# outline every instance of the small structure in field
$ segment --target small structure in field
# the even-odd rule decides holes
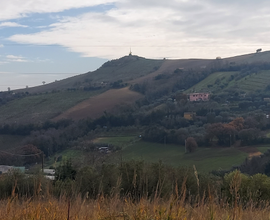
[[[258,53],[262,51],[261,47],[260,49],[258,49],[257,48],[256,53]]]
[[[189,96],[189,101],[193,102],[196,101],[209,101],[209,98],[210,94],[208,93],[190,93]]]

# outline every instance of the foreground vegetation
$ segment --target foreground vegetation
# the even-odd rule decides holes
[[[115,173],[115,167],[101,166],[101,176],[95,175],[95,171],[90,168],[85,168],[74,174],[71,163],[63,164],[57,172],[55,181],[46,180],[41,174],[26,176],[15,171],[1,176],[0,183],[0,218],[9,220],[26,219],[93,219],[102,220],[109,219],[116,220],[120,219],[133,220],[148,220],[152,219],[163,220],[194,219],[241,219],[245,220],[254,219],[269,219],[270,211],[270,177],[260,174],[249,176],[236,171],[227,174],[222,177],[198,175],[195,166],[193,170],[177,169],[159,164],[144,164],[134,161],[118,166],[120,173]],[[90,187],[96,187],[94,191]]]
[[[135,202],[129,199],[120,199],[119,197],[109,198],[100,197],[99,199],[93,200],[81,199],[80,197],[70,202],[64,198],[57,200],[52,198],[44,200],[45,199],[26,200],[22,202],[15,200],[5,200],[0,203],[0,218],[8,220],[35,219],[55,219],[59,220],[76,219],[87,219],[103,220],[107,219],[114,220],[147,220],[151,219],[160,220],[173,220],[188,219],[199,220],[212,219],[221,220],[225,219],[232,220],[236,219],[241,220],[252,220],[256,219],[260,220],[269,219],[270,211],[270,207],[265,204],[255,208],[253,203],[244,208],[240,205],[233,207],[227,204],[217,204],[215,201],[199,202],[194,205],[187,204],[180,198],[173,198],[166,200],[162,200],[158,198],[152,201],[147,199],[140,199],[139,201]]]

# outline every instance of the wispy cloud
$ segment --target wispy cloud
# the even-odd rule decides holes
[[[0,22],[0,27],[24,27],[24,28],[29,26],[18,24],[20,23],[12,22],[2,22],[1,24]]]
[[[4,21],[5,20],[20,18],[28,16],[33,13],[46,13],[59,12],[70,9],[77,8],[96,6],[96,5],[112,3],[115,1],[113,0],[93,0],[89,1],[81,0],[64,0],[66,1],[60,0],[38,0],[40,1],[32,0],[23,0],[23,2],[20,0],[10,0],[6,1],[1,1],[0,4],[1,11],[0,16],[0,20]]]
[[[32,62],[26,59],[26,58],[22,56],[8,55],[6,57],[6,62]]]
[[[0,44],[0,48],[3,48],[5,46],[2,44]]]

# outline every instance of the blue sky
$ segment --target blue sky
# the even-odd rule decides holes
[[[8,86],[12,89],[41,85],[43,80],[47,83],[85,72],[95,70],[108,60],[118,58],[128,54],[131,47],[133,54],[149,58],[214,58],[218,56],[225,57],[254,52],[257,48],[270,49],[268,40],[270,32],[270,2],[266,0],[240,0],[236,1],[206,0],[170,0],[166,1],[156,0],[41,0],[0,0],[0,90],[6,91]]]

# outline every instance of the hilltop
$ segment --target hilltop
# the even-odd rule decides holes
[[[104,111],[110,112],[118,106],[125,104],[131,104],[144,97],[151,102],[158,99],[163,102],[165,96],[169,96],[179,91],[194,92],[201,92],[205,91],[215,93],[232,89],[237,89],[243,92],[256,91],[257,89],[266,88],[268,84],[269,75],[267,71],[248,72],[243,74],[239,69],[241,65],[261,65],[270,60],[270,51],[255,53],[227,58],[205,59],[182,59],[170,60],[166,59],[158,60],[148,59],[141,57],[132,55],[109,61],[103,64],[99,69],[52,83],[30,88],[26,88],[12,91],[13,97],[5,98],[8,93],[2,93],[3,98],[5,105],[0,106],[0,110],[2,122],[9,123],[40,122],[55,118],[53,119],[67,118],[76,119],[87,117],[101,117]],[[124,87],[129,88],[134,91],[123,90]],[[70,112],[80,112],[80,117],[75,113]],[[110,105],[106,100],[110,99]],[[220,69],[225,70],[221,72]]]

